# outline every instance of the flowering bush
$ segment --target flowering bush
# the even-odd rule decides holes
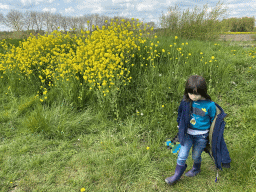
[[[112,20],[107,29],[104,25],[101,29],[93,26],[94,32],[81,30],[81,35],[71,37],[71,33],[64,34],[56,30],[50,34],[46,34],[43,36],[32,36],[20,43],[18,47],[13,46],[9,46],[3,41],[1,43],[4,48],[4,53],[0,55],[0,73],[2,81],[12,78],[11,88],[25,82],[29,88],[37,91],[37,97],[44,96],[40,99],[41,103],[50,99],[46,97],[50,90],[55,90],[67,100],[71,101],[78,106],[83,106],[87,99],[88,95],[93,94],[97,95],[99,104],[110,103],[116,106],[116,95],[121,87],[126,85],[132,80],[131,72],[132,68],[138,68],[132,71],[143,70],[143,62],[141,58],[147,37],[142,37],[141,23],[134,21],[131,23],[122,21],[120,25]],[[109,105],[104,106],[109,108]],[[144,29],[145,32],[147,25]]]

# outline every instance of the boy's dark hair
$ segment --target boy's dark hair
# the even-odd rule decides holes
[[[208,100],[212,101],[210,96],[207,93],[207,87],[205,79],[202,77],[197,75],[194,75],[190,76],[186,83],[185,88],[184,95],[183,99],[188,102],[193,101],[189,99],[188,93],[195,94],[199,94],[207,100]]]

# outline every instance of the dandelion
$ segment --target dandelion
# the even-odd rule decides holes
[[[85,188],[81,188],[81,192],[84,192],[85,190]]]
[[[169,46],[172,47],[172,45]]]
[[[175,39],[178,39],[177,35],[176,37],[175,35]]]
[[[164,105],[161,106],[164,107]]]
[[[203,52],[200,52],[200,54],[203,54]]]
[[[163,48],[162,50],[163,54],[165,51]]]
[[[149,147],[145,148],[148,150],[151,148]]]
[[[213,56],[211,57],[212,61],[215,57]]]

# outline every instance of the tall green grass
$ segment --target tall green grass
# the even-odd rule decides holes
[[[254,116],[256,116],[255,89],[255,59],[249,57],[244,48],[236,46],[228,47],[220,42],[191,40],[160,36],[156,39],[160,44],[155,48],[160,54],[155,68],[150,68],[136,76],[131,84],[123,89],[118,101],[119,119],[109,113],[108,109],[100,108],[96,100],[86,107],[77,109],[70,103],[64,100],[56,100],[56,93],[52,93],[51,105],[43,104],[33,99],[36,94],[25,94],[29,90],[24,90],[24,94],[15,94],[16,86],[8,90],[9,84],[1,84],[0,104],[1,108],[0,115],[0,191],[79,191],[83,188],[87,191],[187,191],[252,191],[256,189],[255,180],[256,176],[255,157],[255,127]],[[206,80],[208,85],[208,92],[212,99],[221,106],[228,115],[225,119],[226,125],[224,136],[232,160],[230,169],[225,169],[220,173],[219,182],[214,182],[216,174],[213,162],[209,155],[202,153],[202,171],[196,178],[188,178],[184,177],[174,186],[170,187],[165,184],[164,179],[174,174],[178,154],[173,154],[165,148],[164,141],[177,133],[177,110],[183,95],[185,83],[188,77],[194,74],[202,75]],[[169,47],[175,43],[177,48],[182,48],[182,54]],[[188,169],[193,165],[191,153],[187,161]]]

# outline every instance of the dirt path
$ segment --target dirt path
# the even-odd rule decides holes
[[[252,41],[255,40],[251,37],[256,34],[227,34],[225,35],[220,35],[220,39],[219,40],[234,41]]]

